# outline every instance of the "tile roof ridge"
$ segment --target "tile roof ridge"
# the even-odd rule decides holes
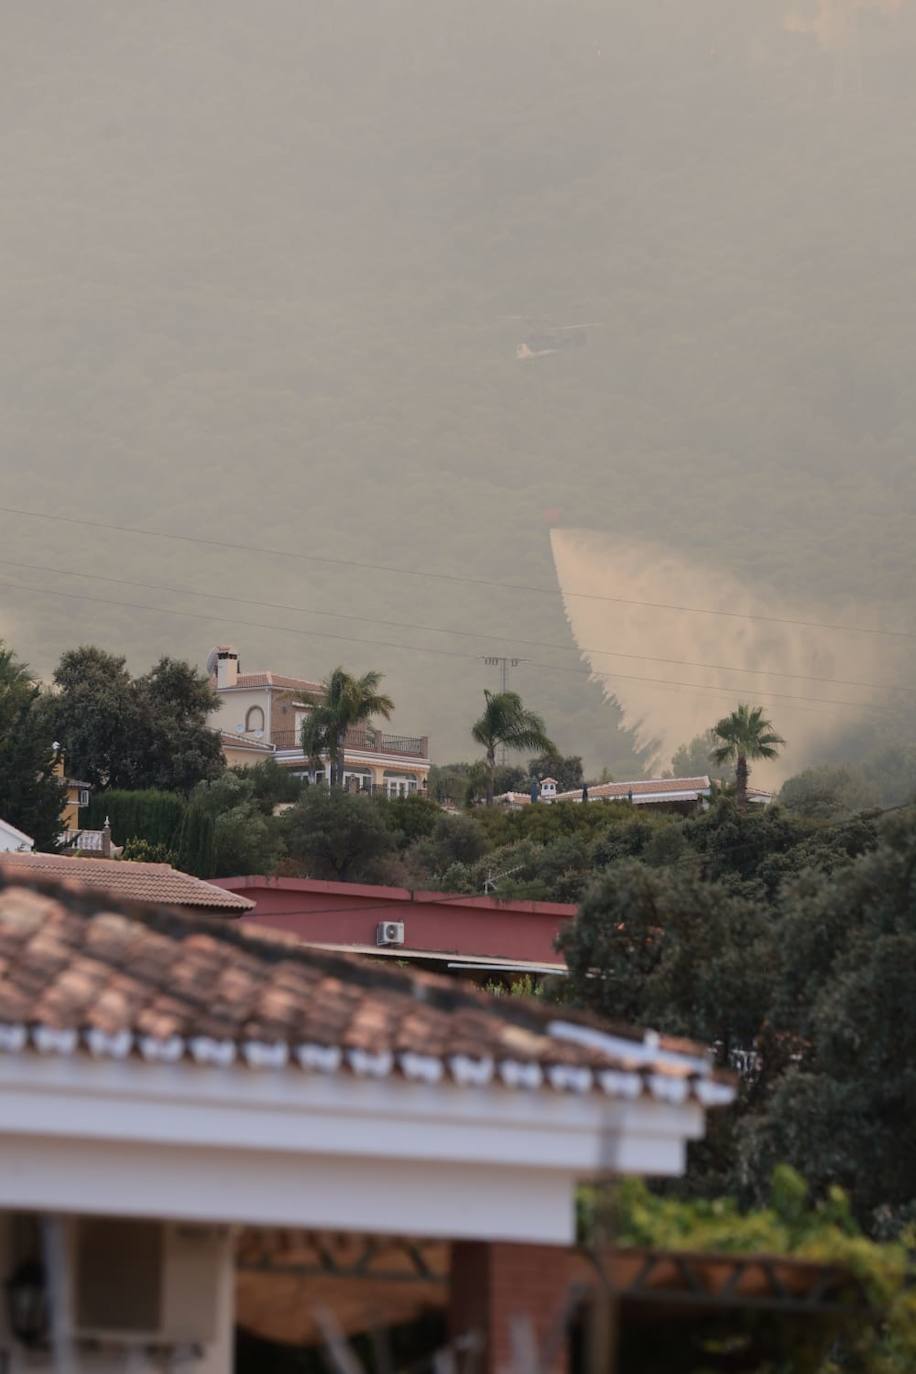
[[[156,905],[128,908],[99,899],[98,893],[52,881],[25,886],[0,871],[0,893],[14,894],[12,902],[0,903],[0,920],[10,919],[14,932],[25,914],[29,930],[63,924],[74,961],[88,948],[95,962],[116,972],[123,964],[124,942],[106,948],[105,923],[119,918],[171,944],[172,957],[206,961],[216,946],[225,958],[216,965],[232,967],[230,949],[248,954],[237,968],[269,987],[290,981],[282,966],[303,965],[329,988],[337,984],[345,1001],[360,987],[371,1005],[403,1025],[423,1016],[422,1007],[449,1018],[450,1034],[437,1049],[401,1040],[396,1025],[389,1030],[387,1046],[376,1049],[347,1038],[269,1030],[247,1029],[248,1015],[225,1019],[225,1027],[203,1013],[166,1034],[133,1019],[105,1026],[85,1014],[89,1004],[68,1017],[31,1017],[25,1001],[0,1024],[0,1049],[68,1055],[85,1049],[94,1057],[126,1058],[136,1050],[142,1059],[172,1063],[187,1056],[205,1065],[283,1068],[297,1061],[303,1069],[334,1072],[346,1066],[358,1077],[387,1077],[396,1070],[404,1077],[432,1082],[448,1075],[458,1086],[496,1081],[509,1088],[549,1088],[559,1092],[586,1093],[596,1089],[611,1097],[651,1096],[663,1102],[682,1103],[692,1096],[705,1107],[733,1099],[733,1076],[712,1071],[706,1048],[630,1027],[616,1027],[590,1013],[519,999],[501,999],[439,975],[389,968],[358,956],[314,950],[287,934],[230,925],[213,916]],[[145,985],[153,990],[167,986],[172,964],[155,961]]]

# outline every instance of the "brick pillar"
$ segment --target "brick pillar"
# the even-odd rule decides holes
[[[474,1367],[482,1374],[513,1374],[511,1333],[513,1318],[528,1318],[543,1359],[547,1344],[555,1338],[566,1307],[570,1279],[570,1253],[565,1247],[497,1242],[455,1242],[452,1246],[450,1297],[450,1333],[453,1340],[470,1331],[479,1332],[486,1344],[481,1363]],[[558,1340],[558,1350],[548,1374],[568,1374],[567,1339]]]

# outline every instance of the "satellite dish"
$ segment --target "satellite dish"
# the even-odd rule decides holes
[[[209,653],[206,662],[207,674],[212,677],[216,675],[218,658],[218,650],[215,646]]]

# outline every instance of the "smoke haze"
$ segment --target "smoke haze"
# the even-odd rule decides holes
[[[684,615],[647,618],[569,599],[582,580],[615,595],[909,631],[914,609],[916,266],[910,228],[916,209],[916,6],[891,0],[735,4],[734,0],[367,0],[158,3],[148,0],[8,6],[0,69],[3,504],[27,510],[181,535],[178,541],[0,512],[0,631],[42,674],[81,640],[126,653],[137,671],[165,652],[203,662],[214,641],[238,643],[244,666],[320,676],[336,665],[381,669],[398,706],[395,729],[430,735],[437,760],[471,753],[468,727],[494,674],[482,655],[518,657],[510,678],[562,747],[622,776],[665,763],[675,745],[763,687],[809,702],[765,701],[790,746],[784,767],[845,751],[894,700],[894,734],[913,728],[911,697],[829,685],[814,677],[909,684],[914,663],[906,642]],[[589,676],[601,649],[799,675],[789,679],[691,669],[703,692]],[[686,670],[644,663],[633,677],[684,677]],[[245,544],[344,561],[325,563],[249,551]],[[417,577],[368,571],[358,563],[397,566]]]

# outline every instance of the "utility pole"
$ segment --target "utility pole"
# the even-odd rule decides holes
[[[517,667],[520,661],[518,658],[502,656],[485,656],[482,661],[488,666],[498,667],[499,673],[499,693],[505,693],[509,687],[509,670]],[[504,744],[500,751],[500,765],[505,766],[507,762],[507,752]]]

